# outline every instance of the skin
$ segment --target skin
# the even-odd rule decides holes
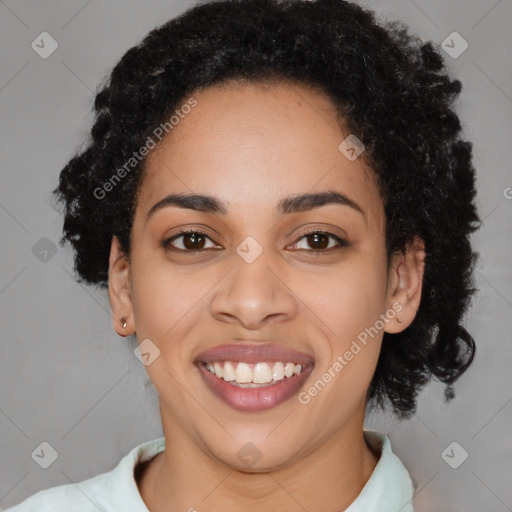
[[[200,511],[250,511],[272,510],[332,512],[349,507],[369,479],[380,454],[374,453],[362,437],[366,395],[377,362],[383,329],[305,406],[295,397],[270,410],[244,413],[228,406],[209,391],[193,361],[199,353],[218,344],[269,341],[306,353],[314,359],[314,370],[300,391],[307,390],[350,346],[356,336],[399,302],[402,311],[385,325],[384,330],[395,334],[412,323],[420,301],[425,254],[420,240],[411,243],[406,254],[394,254],[388,271],[384,239],[385,219],[382,201],[369,169],[361,157],[351,162],[337,148],[349,133],[341,128],[328,98],[319,90],[288,83],[260,84],[224,84],[195,92],[196,106],[148,157],[138,196],[132,232],[130,259],[121,252],[117,238],[112,239],[109,287],[114,329],[123,337],[135,333],[139,343],[148,338],[160,349],[160,355],[146,369],[158,393],[166,450],[141,467],[137,486],[150,511],[184,511],[194,507]],[[345,194],[360,206],[364,214],[346,205],[330,204],[309,211],[281,214],[275,209],[280,200],[291,195],[332,190]],[[146,221],[148,210],[169,193],[206,193],[225,203],[227,214],[213,214],[172,206],[157,211]],[[201,252],[183,252],[191,237],[177,238],[166,250],[161,243],[178,233],[180,227],[200,229],[208,235]],[[236,253],[236,247],[250,235],[264,250],[250,265]],[[248,441],[257,447],[262,458],[251,468],[236,456]],[[350,244],[338,248],[336,239],[315,240],[303,234],[312,229],[334,234]],[[126,329],[118,321],[127,316]]]

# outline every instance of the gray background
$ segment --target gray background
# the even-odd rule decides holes
[[[52,206],[50,190],[56,185],[59,171],[86,137],[92,122],[91,110],[94,90],[122,54],[154,27],[193,5],[190,0],[112,1],[87,0],[46,1],[0,0],[0,135],[1,175],[0,202],[1,250],[0,284],[1,344],[0,377],[0,507],[7,508],[43,488],[82,480],[111,469],[135,445],[162,435],[155,393],[140,362],[132,355],[136,340],[119,338],[111,328],[107,293],[76,284],[72,276],[72,254],[68,246],[51,253],[60,236],[61,218]],[[417,415],[404,423],[383,415],[368,418],[367,427],[389,432],[395,449],[417,484],[415,503],[417,511],[503,512],[512,510],[512,343],[512,290],[511,253],[512,199],[511,148],[512,88],[512,4],[510,0],[475,1],[459,0],[375,0],[363,3],[388,19],[401,19],[423,38],[440,43],[455,30],[470,44],[459,58],[445,57],[454,74],[463,81],[464,90],[457,106],[468,139],[474,142],[479,194],[478,207],[484,225],[472,239],[481,256],[477,271],[478,292],[465,323],[479,345],[474,365],[456,386],[457,398],[449,405],[442,403],[442,385],[432,382],[421,395]],[[42,59],[30,46],[42,31],[49,32],[60,46],[48,59]],[[58,459],[47,469],[40,468],[30,454],[45,440],[58,451]],[[469,457],[456,469],[449,467],[461,462],[465,450]],[[459,444],[443,452],[454,441]]]

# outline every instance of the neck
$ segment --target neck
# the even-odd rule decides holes
[[[292,464],[260,473],[239,471],[223,463],[201,449],[196,442],[176,425],[163,419],[166,449],[140,468],[138,482],[140,494],[150,511],[202,511],[211,510],[259,512],[263,510],[286,510],[292,512],[335,512],[345,509],[355,500],[370,477],[380,456],[373,452],[363,438],[362,420],[358,425],[348,425],[322,444]]]

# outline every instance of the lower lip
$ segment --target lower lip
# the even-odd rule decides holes
[[[300,374],[284,379],[273,385],[256,388],[243,388],[235,386],[212,374],[202,362],[197,364],[204,381],[211,391],[228,405],[233,408],[242,411],[249,412],[262,411],[274,408],[294,396],[312,371],[313,365],[306,366]]]

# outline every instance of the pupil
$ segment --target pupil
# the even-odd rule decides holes
[[[324,234],[320,234],[316,233],[317,234],[308,235],[314,240],[313,244],[316,244],[316,249],[323,249],[327,248],[328,244],[328,239]],[[319,243],[319,238],[322,238],[324,243],[320,242]]]
[[[202,241],[204,242],[204,237],[200,234],[196,233],[192,233],[185,236],[184,240],[184,244],[187,249],[198,249],[202,248],[201,240]]]

